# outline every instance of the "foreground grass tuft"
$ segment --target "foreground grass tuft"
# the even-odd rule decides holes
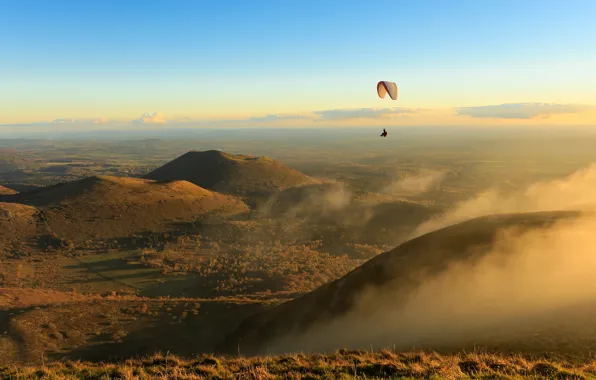
[[[148,358],[131,359],[118,363],[100,363],[75,361],[55,362],[41,367],[15,366],[0,369],[0,377],[24,379],[73,379],[77,378],[98,379],[143,379],[147,378],[188,379],[386,379],[412,379],[416,378],[435,379],[459,379],[472,378],[495,379],[518,379],[522,378],[537,379],[596,379],[596,361],[581,361],[574,362],[562,359],[531,358],[518,355],[502,355],[473,353],[456,355],[442,355],[426,352],[395,352],[388,350],[373,352],[358,350],[339,350],[333,354],[293,355],[246,358],[242,357],[216,357],[212,355],[201,355],[191,358],[181,358],[170,355],[157,354]]]

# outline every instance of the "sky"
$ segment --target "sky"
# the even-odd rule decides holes
[[[174,1],[52,1],[0,0],[0,124],[5,132],[26,128],[165,128],[169,126],[232,126],[467,125],[596,125],[596,1],[590,0],[472,0],[418,0],[356,1],[348,0]],[[400,90],[397,101],[377,97],[376,85],[379,80],[395,81]]]

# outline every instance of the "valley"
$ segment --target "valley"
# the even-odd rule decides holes
[[[311,352],[328,356],[340,349],[359,350],[392,348],[398,353],[421,347],[445,358],[465,350],[481,348],[504,355],[556,355],[587,358],[596,345],[592,319],[596,309],[589,286],[576,275],[576,287],[585,286],[581,298],[571,289],[560,297],[571,301],[541,304],[535,309],[512,309],[489,319],[489,310],[505,310],[510,293],[500,293],[475,269],[501,247],[501,235],[511,230],[521,237],[574,223],[591,223],[593,170],[596,154],[587,148],[588,136],[577,136],[573,147],[555,154],[539,148],[530,133],[514,142],[494,136],[422,135],[406,131],[382,149],[360,129],[340,139],[312,138],[282,144],[279,134],[232,137],[211,132],[199,139],[100,140],[92,144],[83,140],[3,140],[0,180],[0,290],[1,320],[0,350],[2,365],[38,365],[80,360],[92,363],[143,360],[167,351],[178,363],[198,355],[246,356],[250,358]],[[460,283],[467,276],[466,267],[474,284],[484,292],[473,292]],[[563,277],[549,285],[545,278],[535,279],[547,289],[563,286]],[[560,147],[560,136],[541,140],[541,144]],[[481,304],[490,292],[493,306]],[[455,290],[442,294],[441,286]]]

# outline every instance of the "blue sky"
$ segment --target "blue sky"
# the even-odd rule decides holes
[[[510,103],[596,104],[596,1],[503,0],[449,1],[438,0],[348,1],[52,1],[0,0],[0,107],[0,123],[36,123],[58,119],[135,119],[145,112],[159,112],[160,120],[197,119],[217,120],[350,109],[399,106],[415,109],[493,106]],[[377,80],[394,80],[400,88],[400,98],[396,103],[376,97],[375,88]]]

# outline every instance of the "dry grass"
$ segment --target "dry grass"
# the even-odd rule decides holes
[[[128,358],[165,351],[184,357],[199,352],[212,352],[221,339],[245,317],[259,311],[267,302],[239,298],[217,299],[179,298],[154,298],[114,295],[101,296],[96,294],[85,295],[33,289],[0,288],[0,367],[12,365],[41,364],[63,359],[103,361],[113,358]]]
[[[2,378],[54,378],[133,379],[152,378],[185,379],[311,379],[408,378],[452,379],[475,378],[507,379],[530,378],[568,379],[587,379],[596,377],[596,361],[581,361],[573,362],[548,357],[510,356],[481,353],[468,353],[447,356],[429,352],[397,352],[386,350],[375,352],[338,350],[334,353],[325,355],[319,354],[245,358],[241,357],[220,357],[204,355],[184,359],[166,354],[161,354],[114,363],[102,363],[73,361],[55,362],[40,366],[14,366],[2,368]]]
[[[264,302],[271,303],[279,302],[279,300],[273,299],[264,300],[239,296],[231,297],[217,297],[207,298],[185,297],[146,297],[131,295],[119,294],[115,292],[103,294],[81,294],[74,292],[64,292],[46,289],[12,288],[0,287],[0,310],[7,310],[21,308],[28,308],[42,306],[80,302],[103,301],[116,301],[155,302],[175,301],[178,302],[205,302],[230,301],[244,303],[260,303]]]

